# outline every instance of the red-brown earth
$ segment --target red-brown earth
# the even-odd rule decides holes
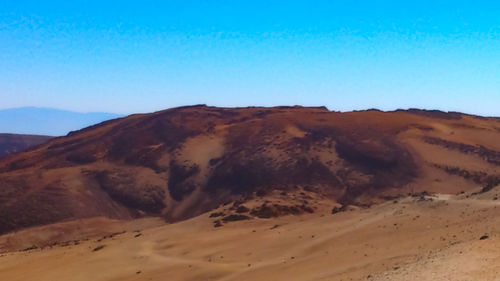
[[[0,233],[0,280],[88,280],[114,281],[131,280],[288,280],[497,280],[500,273],[500,226],[498,212],[500,149],[500,119],[434,111],[415,110],[388,112],[373,110],[342,113],[329,111],[324,108],[285,107],[267,108],[223,108],[192,106],[112,120],[52,140],[29,151],[10,155],[0,160]]]
[[[173,222],[191,218],[230,202],[239,201],[244,202],[276,192],[299,194],[305,191],[345,206],[350,205],[365,207],[384,200],[424,192],[458,193],[481,187],[486,191],[500,183],[500,119],[480,117],[456,113],[416,110],[389,112],[373,110],[341,113],[329,111],[325,108],[289,107],[259,108],[220,108],[204,106],[191,106],[166,110],[148,114],[139,114],[109,121],[56,138],[27,152],[10,155],[0,161],[0,234],[26,227],[78,219],[104,216],[113,219],[127,219],[154,216]],[[314,203],[301,201],[288,204],[293,207],[274,207],[280,213],[309,212],[315,209]]]

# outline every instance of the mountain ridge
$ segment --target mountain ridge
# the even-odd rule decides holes
[[[380,111],[334,112],[322,107],[276,107],[220,108],[198,105],[169,109],[148,114],[137,114],[104,122],[52,140],[45,144],[26,152],[8,156],[0,161],[0,181],[3,187],[0,197],[0,232],[73,219],[100,216],[123,219],[151,216],[159,216],[170,222],[183,220],[217,208],[222,204],[251,201],[278,193],[286,193],[295,198],[302,198],[302,193],[327,199],[343,206],[354,205],[361,207],[404,195],[438,191],[457,193],[464,190],[478,190],[500,184],[500,172],[495,160],[500,150],[500,126],[497,119],[485,119],[463,114],[405,111],[384,112]],[[262,216],[314,211],[315,201],[290,199],[291,205],[282,204],[255,206],[251,214]]]
[[[0,133],[0,158],[9,154],[24,151],[37,146],[47,141],[53,137],[49,136],[37,135],[26,135],[14,134]]]

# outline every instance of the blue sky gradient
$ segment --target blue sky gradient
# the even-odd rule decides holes
[[[500,1],[271,1],[157,1],[72,1],[17,1],[3,0],[0,7],[0,109],[24,106],[51,107],[84,112],[97,111],[120,113],[146,112],[181,105],[204,103],[217,106],[280,105],[325,105],[332,110],[344,111],[371,108],[387,110],[412,107],[460,111],[475,114],[500,116]]]

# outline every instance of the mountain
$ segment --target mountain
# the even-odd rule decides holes
[[[80,129],[104,121],[120,117],[120,115],[108,113],[82,113],[48,108],[26,107],[7,109],[0,110],[0,133],[25,134],[59,136],[66,135],[68,132]]]
[[[364,208],[383,201],[411,194],[477,192],[486,192],[500,183],[500,119],[480,117],[456,113],[416,110],[388,112],[373,110],[342,113],[330,111],[323,107],[219,108],[200,105],[170,109],[149,114],[138,114],[101,123],[52,140],[27,152],[10,155],[0,161],[0,232],[7,232],[25,227],[100,216],[116,219],[125,219],[156,216],[172,222],[188,219],[232,202],[231,212],[214,224],[218,225],[252,217],[266,218],[289,214],[314,213],[324,200],[337,207],[334,212],[353,206]],[[288,199],[270,200],[278,195]]]
[[[0,157],[13,153],[18,152],[24,151],[30,148],[43,143],[47,141],[53,137],[48,136],[30,135],[8,134],[0,134]]]

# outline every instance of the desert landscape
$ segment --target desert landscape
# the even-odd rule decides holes
[[[322,107],[272,107],[224,108],[196,105],[115,119],[56,138],[25,152],[8,155],[0,160],[0,279],[5,280],[315,280],[498,280],[500,266],[498,200],[500,180],[500,119],[449,112],[418,110],[334,112]]]
[[[0,281],[500,281],[500,1],[301,1],[130,1],[3,1],[0,6]]]

